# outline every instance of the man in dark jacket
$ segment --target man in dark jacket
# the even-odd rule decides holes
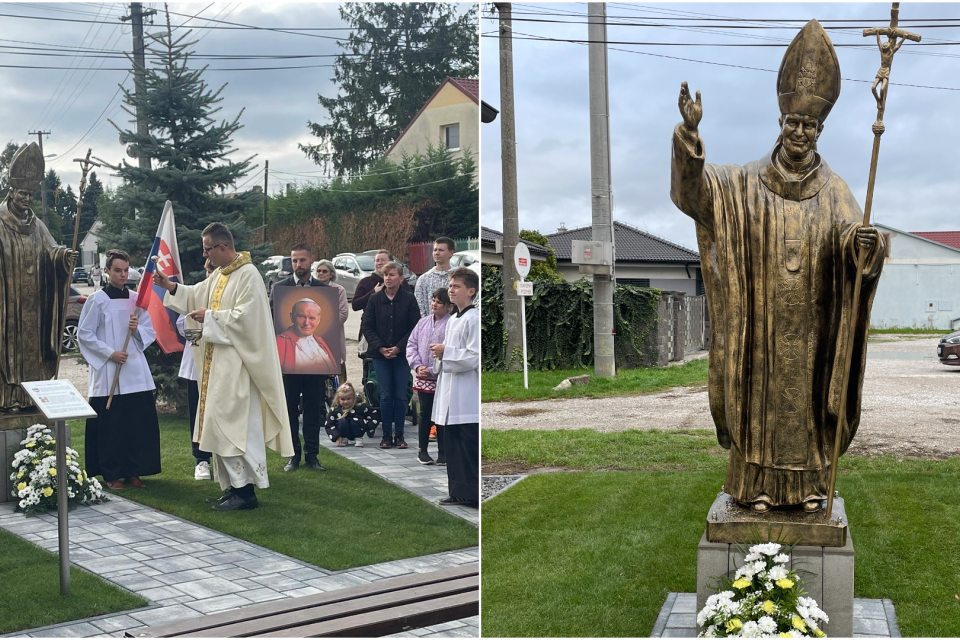
[[[383,423],[383,438],[379,447],[385,449],[395,446],[402,449],[407,449],[403,434],[407,403],[407,387],[410,371],[406,356],[407,339],[420,318],[419,308],[414,295],[410,291],[400,289],[403,278],[401,265],[395,262],[388,262],[382,269],[384,283],[382,289],[369,296],[361,322],[361,332],[368,342],[367,356],[373,358],[380,395],[380,410]]]
[[[296,374],[283,374],[283,381],[294,451],[294,455],[283,468],[285,472],[295,471],[300,467],[301,453],[304,452],[304,462],[308,468],[318,471],[326,470],[318,461],[319,444],[326,376],[322,375]],[[274,287],[313,287],[330,286],[311,276],[311,267],[313,260],[312,248],[307,243],[298,243],[291,248],[291,264],[294,274],[277,282]],[[303,406],[303,448],[300,439],[300,408],[301,398]],[[273,306],[273,289],[271,293],[271,309]]]

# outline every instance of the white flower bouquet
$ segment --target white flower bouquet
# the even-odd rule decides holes
[[[57,492],[60,480],[56,466],[56,442],[49,427],[41,424],[36,424],[28,428],[26,438],[20,443],[23,448],[15,454],[10,477],[13,487],[12,496],[19,499],[17,509],[31,516],[57,507]],[[109,499],[96,479],[88,476],[79,464],[79,454],[69,446],[66,451],[68,500],[71,506],[104,502]]]
[[[794,570],[788,568],[790,548],[784,554],[779,543],[771,542],[750,547],[744,559],[744,565],[736,571],[735,578],[721,577],[718,593],[709,597],[703,609],[697,615],[697,625],[703,629],[699,637],[717,638],[728,637],[758,638],[827,637],[818,625],[829,622],[828,617],[818,606],[814,599],[803,596],[802,582]]]

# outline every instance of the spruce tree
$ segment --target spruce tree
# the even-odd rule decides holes
[[[112,121],[129,156],[136,158],[143,154],[151,158],[151,168],[143,169],[127,161],[111,167],[123,181],[107,202],[101,198],[100,218],[104,225],[101,235],[101,250],[114,247],[127,251],[136,267],[144,266],[156,234],[165,201],[171,200],[177,227],[177,236],[184,281],[190,285],[204,276],[201,230],[213,221],[223,222],[232,230],[238,250],[250,251],[256,265],[269,255],[265,246],[252,246],[253,235],[243,221],[243,213],[262,204],[262,192],[254,191],[227,196],[221,194],[250,172],[252,157],[235,162],[229,157],[235,152],[230,139],[242,126],[239,122],[242,111],[231,120],[215,119],[226,83],[214,92],[202,78],[206,67],[191,69],[190,31],[175,37],[170,27],[168,15],[166,30],[150,35],[148,49],[155,57],[149,68],[134,71],[142,76],[145,91],[140,94],[124,89],[124,110],[132,116],[131,128],[122,128]],[[176,383],[180,354],[165,355],[154,344],[146,353],[160,396],[175,403],[183,413],[186,408],[186,393]],[[135,125],[138,106],[149,125],[149,135],[138,135]]]
[[[112,122],[132,159],[145,155],[151,158],[151,169],[143,169],[125,160],[120,165],[111,167],[123,181],[114,194],[109,212],[103,212],[103,243],[127,250],[136,266],[142,266],[153,243],[165,201],[171,200],[175,217],[183,276],[187,283],[197,282],[204,275],[200,231],[212,221],[223,222],[232,230],[238,250],[250,250],[256,265],[269,254],[265,247],[251,247],[253,236],[243,221],[243,213],[262,204],[262,193],[255,191],[224,196],[222,190],[230,188],[250,171],[252,157],[234,162],[230,157],[235,151],[230,138],[243,126],[239,122],[242,111],[231,120],[216,120],[226,83],[214,92],[203,79],[205,67],[190,69],[191,31],[177,37],[171,31],[168,18],[166,30],[150,35],[148,50],[156,56],[150,67],[134,72],[142,75],[145,91],[140,95],[124,88],[124,110],[134,118],[129,129],[125,129]],[[138,106],[148,123],[149,135],[139,135],[134,125]]]

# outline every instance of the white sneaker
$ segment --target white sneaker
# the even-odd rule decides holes
[[[205,461],[202,461],[196,464],[195,471],[195,480],[211,480],[211,475],[209,463]]]
[[[364,445],[361,439],[357,439],[354,444],[353,446],[360,448],[362,448]]]

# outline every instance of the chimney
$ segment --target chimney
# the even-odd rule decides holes
[[[567,229],[564,222],[561,222],[559,227],[558,229],[558,233],[566,232],[568,230]]]

